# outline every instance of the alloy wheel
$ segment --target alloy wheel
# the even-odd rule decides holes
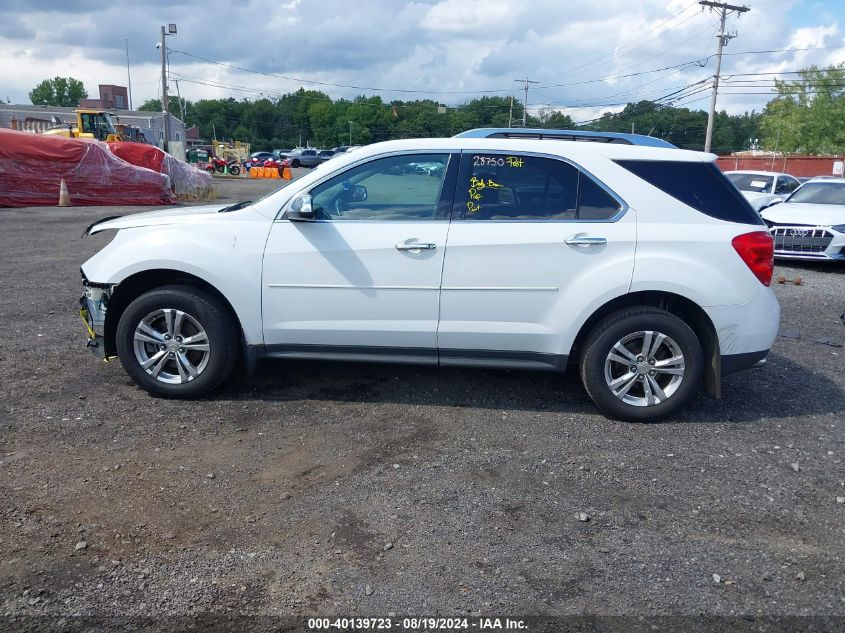
[[[208,363],[210,348],[208,335],[197,319],[185,312],[177,309],[163,308],[149,313],[138,323],[134,331],[133,340],[135,356],[142,369],[158,381],[171,384],[180,384],[194,380],[204,371]]]
[[[604,376],[607,387],[615,397],[627,404],[640,407],[647,407],[656,405],[666,401],[676,393],[684,379],[686,363],[681,347],[668,335],[653,330],[643,330],[626,335],[613,346],[607,355],[604,365]]]

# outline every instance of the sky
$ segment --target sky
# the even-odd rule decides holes
[[[533,79],[528,98],[530,110],[546,107],[568,113],[577,123],[643,99],[659,99],[663,103],[706,110],[709,98],[706,81],[714,75],[719,17],[690,0],[451,0],[193,0],[20,0],[0,5],[0,100],[29,104],[28,92],[41,80],[59,75],[79,78],[94,98],[99,83],[127,85],[126,47],[128,42],[133,105],[160,96],[160,55],[155,46],[162,24],[176,23],[179,34],[168,38],[170,91],[190,100],[221,97],[249,98],[272,97],[304,87],[321,90],[336,98],[380,94],[384,100],[430,98],[453,106],[482,95],[522,95],[519,78]],[[771,77],[795,78],[791,73],[811,65],[845,63],[845,0],[745,0],[751,11],[728,17],[727,31],[736,34],[725,49],[718,107],[733,114],[762,109],[771,97]]]

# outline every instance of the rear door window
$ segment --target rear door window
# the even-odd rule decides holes
[[[571,164],[564,161],[527,155],[486,154],[464,153],[456,193],[456,218],[490,221],[525,221],[608,220],[620,211],[621,203],[587,175]]]
[[[762,220],[738,190],[712,162],[667,161],[655,160],[617,160],[617,164],[674,198],[704,214],[725,221],[746,224],[763,224]]]

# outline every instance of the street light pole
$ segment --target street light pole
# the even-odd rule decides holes
[[[168,151],[168,147],[170,135],[169,104],[167,88],[166,65],[166,35],[165,26],[161,26],[160,33],[161,40],[160,42],[161,64],[162,103],[164,116],[163,127],[163,148],[166,153]]]
[[[161,40],[159,45],[161,54],[161,68],[162,100],[164,119],[163,132],[164,136],[163,141],[163,148],[167,153],[169,150],[169,143],[171,134],[169,110],[169,102],[167,80],[167,61],[166,34],[174,35],[178,32],[175,24],[169,24],[166,31],[165,26],[161,26],[160,34]]]
[[[128,108],[130,111],[133,109],[132,102],[132,91],[131,80],[130,65],[128,43],[128,39],[125,39],[126,60],[127,66],[128,93]]]
[[[352,133],[353,121],[349,120],[351,121],[348,121],[349,127],[349,144],[351,147],[352,143]]]

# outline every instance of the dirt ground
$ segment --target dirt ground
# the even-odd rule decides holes
[[[189,624],[207,615],[223,618],[220,631],[239,628],[237,617],[253,616],[249,630],[300,630],[309,615],[344,616],[674,616],[755,622],[767,615],[806,617],[797,631],[822,618],[829,630],[845,629],[845,348],[845,330],[838,317],[845,309],[845,265],[778,265],[775,275],[802,276],[803,285],[775,285],[783,309],[782,332],[765,367],[727,377],[720,402],[701,396],[675,420],[648,426],[611,421],[599,416],[573,375],[304,362],[265,363],[257,377],[238,376],[213,397],[193,402],[155,399],[131,385],[118,362],[105,364],[86,351],[84,331],[74,309],[81,291],[79,265],[105,243],[103,236],[79,239],[85,227],[97,218],[143,208],[0,209],[0,268],[5,296],[0,306],[0,628],[39,630],[95,621],[92,630],[126,630],[127,621],[157,629],[211,630]],[[220,201],[254,198],[269,182],[219,180]],[[640,621],[621,619],[626,631]]]

